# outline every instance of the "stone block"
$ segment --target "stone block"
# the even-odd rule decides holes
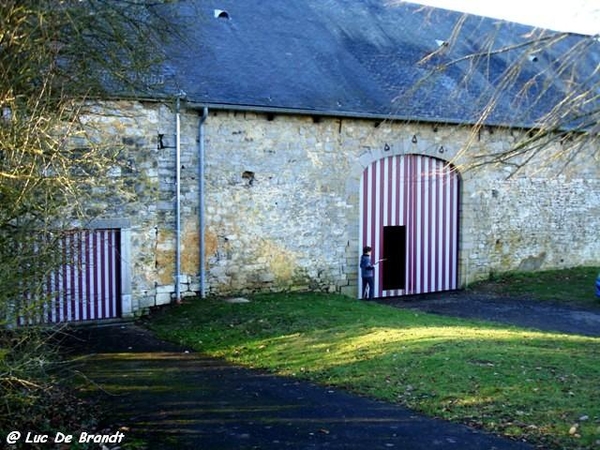
[[[156,287],[156,291],[157,295],[168,294],[170,295],[171,293],[175,292],[175,286],[173,285],[159,285]]]
[[[171,303],[172,299],[172,297],[170,293],[157,293],[155,299],[155,304],[156,306],[165,305]]]
[[[264,274],[259,274],[259,276],[258,278],[260,282],[265,283],[271,283],[275,281],[275,275],[271,273],[262,273]]]
[[[181,295],[182,298],[188,298],[195,297],[197,294],[195,292],[191,291],[184,291],[186,292],[182,292]]]
[[[358,294],[358,290],[357,286],[345,286],[340,289],[340,293],[343,295],[354,298],[357,298]]]

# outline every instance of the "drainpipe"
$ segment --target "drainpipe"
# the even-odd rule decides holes
[[[199,235],[200,247],[199,252],[200,280],[200,295],[203,300],[206,296],[205,250],[205,220],[204,205],[205,201],[204,196],[204,180],[205,176],[204,169],[204,124],[208,116],[208,108],[204,107],[199,121],[198,140],[199,192],[198,204],[199,216]]]
[[[181,93],[176,100],[176,109],[175,113],[176,127],[176,268],[175,289],[176,287],[175,299],[177,303],[181,303],[181,288],[180,284],[181,270],[181,150],[180,127],[180,113]]]

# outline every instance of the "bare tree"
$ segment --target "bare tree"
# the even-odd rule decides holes
[[[118,156],[120,149],[103,145],[87,135],[85,127],[79,123],[80,109],[88,99],[109,96],[114,93],[134,95],[144,91],[143,76],[160,58],[159,46],[162,24],[157,12],[161,1],[149,2],[133,0],[5,0],[0,3],[0,327],[13,324],[16,316],[24,313],[19,307],[23,299],[43,299],[46,276],[63,258],[55,245],[69,221],[78,216],[87,194],[97,185],[106,181],[107,168],[120,164]],[[4,331],[0,336],[0,384],[10,405],[0,404],[0,418],[18,415],[19,406],[29,407],[36,402],[31,399],[44,391],[35,379],[47,358],[38,344],[23,346],[23,342],[33,342],[31,331],[24,340]],[[36,308],[36,301],[28,303],[30,308]]]
[[[144,2],[133,0],[7,0],[0,4],[0,178],[0,323],[8,316],[8,307],[20,292],[38,289],[45,273],[56,258],[41,258],[45,245],[51,249],[61,227],[59,219],[69,215],[75,217],[90,188],[102,181],[107,168],[118,164],[118,148],[108,148],[86,136],[86,130],[78,121],[81,106],[90,98],[139,93],[145,88],[142,75],[160,60],[159,44],[162,26],[157,10],[160,2]]]
[[[492,164],[509,166],[514,174],[536,163],[551,164],[558,170],[564,170],[584,151],[598,159],[598,141],[600,129],[600,44],[598,36],[588,36],[521,26],[517,27],[504,22],[457,14],[458,19],[441,46],[421,59],[419,66],[427,70],[427,74],[415,86],[410,95],[448,73],[459,74],[457,97],[470,91],[475,93],[465,124],[470,125],[474,141],[485,127],[498,126],[520,130],[520,136],[509,149],[496,153],[474,154],[470,145],[464,146],[463,153],[469,152],[469,168]],[[431,15],[435,10],[423,7]]]

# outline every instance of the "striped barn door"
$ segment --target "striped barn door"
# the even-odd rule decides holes
[[[40,298],[28,297],[25,302],[26,306],[18,319],[18,325],[71,322],[117,318],[121,316],[121,292],[120,229],[97,229],[95,230],[77,230],[68,232],[57,242],[62,262],[58,268],[49,274]]]
[[[375,297],[386,297],[407,295],[458,289],[458,237],[460,178],[458,172],[446,162],[432,157],[417,155],[398,155],[376,161],[364,170],[361,182],[360,249],[367,245],[372,247],[372,261],[384,259],[376,266],[375,279]]]

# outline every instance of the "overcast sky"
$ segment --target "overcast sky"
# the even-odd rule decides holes
[[[567,31],[591,35],[600,34],[600,0],[492,0],[411,0],[411,2],[423,4],[497,18],[560,31]]]

